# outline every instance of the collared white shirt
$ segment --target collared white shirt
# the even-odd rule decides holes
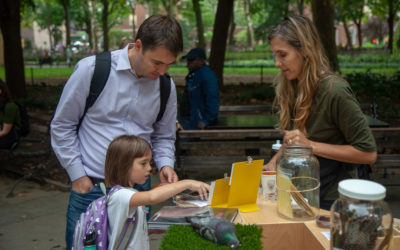
[[[171,91],[163,117],[159,122],[155,123],[160,107],[160,98],[159,79],[153,80],[143,77],[139,78],[131,67],[128,56],[128,48],[131,44],[120,50],[112,51],[111,55],[112,59],[110,75],[103,90],[92,107],[88,109],[77,135],[76,127],[84,110],[94,70],[95,56],[90,56],[79,61],[65,86],[51,124],[51,141],[53,149],[61,164],[67,171],[72,181],[86,175],[97,178],[104,178],[104,165],[106,153],[109,144],[115,137],[125,134],[140,136],[149,142],[152,147],[154,161],[159,169],[164,166],[174,166],[174,158],[175,126],[177,106],[175,86],[171,78]]]

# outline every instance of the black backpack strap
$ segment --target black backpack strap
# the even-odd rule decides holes
[[[92,106],[104,88],[109,76],[111,67],[111,51],[106,51],[96,55],[95,67],[90,86],[89,96],[87,97],[84,112],[78,124],[77,129],[78,130],[88,109]]]
[[[162,118],[165,111],[168,100],[170,95],[171,89],[171,81],[170,77],[166,72],[165,74],[160,76],[160,110],[156,120],[157,123]]]

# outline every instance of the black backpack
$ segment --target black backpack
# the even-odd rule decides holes
[[[100,53],[96,55],[95,67],[93,75],[90,86],[89,96],[87,97],[84,112],[78,124],[77,129],[78,130],[85,115],[87,111],[94,103],[102,91],[108,79],[111,67],[111,51],[105,51],[107,52]],[[156,121],[157,122],[162,118],[166,108],[171,89],[171,82],[170,77],[167,73],[160,76],[160,109]]]
[[[18,102],[15,102],[19,109],[20,117],[21,117],[21,121],[20,136],[22,136],[23,137],[28,135],[30,130],[29,116],[26,109],[24,105]]]

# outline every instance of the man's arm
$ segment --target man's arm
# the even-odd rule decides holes
[[[159,170],[160,174],[160,179],[162,183],[169,182],[176,182],[178,179],[174,170],[173,170],[175,154],[176,121],[177,105],[177,99],[175,86],[171,78],[171,91],[166,107],[164,114],[160,121],[154,124],[154,130],[151,136],[151,141],[153,153],[153,158]]]
[[[83,113],[90,86],[90,81],[93,73],[94,65],[94,57],[84,59],[77,64],[73,73],[70,77],[65,86],[61,96],[53,119],[51,123],[51,143],[56,156],[69,175],[72,182],[86,175],[82,162],[76,128]]]

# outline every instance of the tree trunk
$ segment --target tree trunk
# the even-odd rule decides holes
[[[205,38],[204,35],[204,28],[202,19],[202,15],[201,8],[199,2],[199,0],[192,0],[193,7],[194,13],[195,11],[196,21],[197,30],[198,42],[197,47],[201,48],[205,50],[206,48]]]
[[[289,13],[289,10],[290,0],[286,0],[286,3],[284,13],[284,17],[288,17]]]
[[[234,0],[219,0],[216,14],[215,19],[213,32],[211,52],[210,55],[210,66],[214,71],[217,75],[219,80],[219,84],[222,89],[223,85],[223,70],[225,58],[226,44],[228,32],[229,24],[231,17],[233,6]]]
[[[249,48],[253,48],[254,44],[253,35],[254,33],[252,25],[252,22],[250,8],[250,2],[249,0],[245,0],[244,2],[244,6],[246,18],[247,32],[247,38],[248,46]]]
[[[297,4],[299,15],[303,15],[304,9],[304,0],[298,0]]]
[[[48,28],[47,26],[47,30],[49,35],[49,41],[50,51],[53,47],[53,38],[52,33],[50,25]]]
[[[232,51],[235,44],[234,35],[235,30],[236,26],[234,19],[234,8],[233,6],[230,19],[228,33],[228,51]]]
[[[359,49],[363,48],[362,47],[362,42],[363,44],[362,37],[361,22],[356,22],[357,32],[358,41],[359,45]]]
[[[109,49],[108,29],[108,7],[109,5],[108,0],[102,0],[103,7],[102,18],[103,39],[103,51],[108,51]]]
[[[388,2],[389,11],[387,21],[389,30],[389,34],[388,49],[391,55],[393,52],[393,35],[394,21],[394,17],[396,14],[393,10],[393,1],[391,0],[386,1]]]
[[[69,11],[69,0],[63,0],[62,3],[63,3],[64,15],[66,31],[66,46],[70,45],[71,41],[70,40],[70,28]]]
[[[339,71],[339,67],[337,55],[337,50],[335,42],[334,14],[334,6],[332,0],[311,0],[312,13],[313,21],[317,29],[321,39],[324,48],[333,71]]]
[[[345,31],[347,42],[347,49],[352,49],[353,47],[352,42],[352,38],[350,32],[348,28],[347,20],[344,18],[343,22],[343,26]]]
[[[84,1],[83,0],[83,5],[85,17],[86,31],[88,35],[88,39],[90,51],[91,50],[94,48],[94,41],[92,28],[91,15],[91,11],[90,2]]]
[[[136,2],[133,2],[131,6],[131,11],[133,16],[132,19],[132,38],[134,39],[136,36],[136,24],[135,20],[136,14]]]
[[[8,87],[13,97],[18,98],[22,98],[26,97],[26,91],[23,56],[21,44],[20,26],[20,1],[12,0],[2,0],[0,3],[0,28],[2,33],[4,45],[5,78]]]
[[[98,26],[96,18],[96,1],[94,0],[90,0],[90,12],[91,10],[90,20],[92,29],[93,39],[93,47],[94,53],[98,53],[99,52],[98,45],[98,39],[97,28]]]

